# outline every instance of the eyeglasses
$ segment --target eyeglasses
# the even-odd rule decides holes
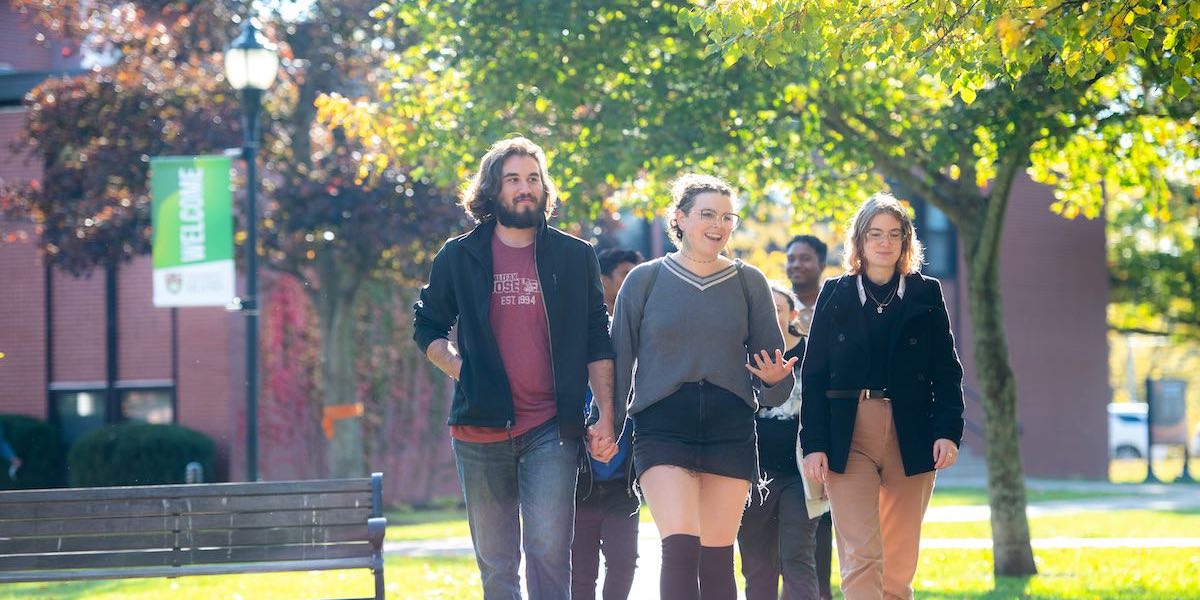
[[[713,210],[709,209],[704,209],[699,212],[699,217],[704,224],[709,225],[728,225],[731,229],[735,229],[738,225],[740,221],[740,216],[734,213],[728,213],[720,214]]]
[[[866,237],[868,241],[878,244],[886,240],[891,243],[899,243],[907,237],[905,233],[895,230],[887,232],[873,228],[866,233]]]

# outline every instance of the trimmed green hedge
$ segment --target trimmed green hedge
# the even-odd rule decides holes
[[[68,458],[68,469],[70,486],[81,487],[185,483],[185,466],[192,461],[200,463],[204,472],[204,481],[212,481],[215,450],[214,442],[206,435],[181,426],[130,422],[100,428],[80,438],[71,449]]]
[[[15,453],[22,461],[22,467],[17,471],[15,479],[10,479],[8,474],[9,466],[7,461],[0,459],[0,490],[60,487],[64,482],[64,454],[59,434],[55,427],[43,421],[24,415],[0,415],[0,424],[4,437],[13,448]]]

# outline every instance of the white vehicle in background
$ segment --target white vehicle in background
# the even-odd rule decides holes
[[[1108,404],[1108,434],[1110,459],[1145,459],[1147,445],[1148,409],[1146,404],[1138,402],[1132,403],[1124,402]],[[1155,442],[1153,458],[1158,461],[1167,457],[1168,444]],[[1200,429],[1198,429],[1195,438],[1191,443],[1191,456],[1196,457],[1200,448]]]
[[[1108,404],[1108,434],[1110,458],[1144,458],[1147,454],[1148,408],[1145,403],[1124,402]]]

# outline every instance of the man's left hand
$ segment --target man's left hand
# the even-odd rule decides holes
[[[586,439],[587,449],[592,458],[601,462],[608,463],[616,454],[618,449],[611,419],[602,418],[587,429]]]

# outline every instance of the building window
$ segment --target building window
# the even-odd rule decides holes
[[[90,389],[86,390],[61,390],[52,392],[54,415],[62,433],[63,441],[69,446],[85,434],[104,425],[108,420],[108,413],[105,400],[105,391],[101,389]]]
[[[155,424],[172,424],[174,420],[173,394],[171,388],[161,388],[157,389],[124,389],[119,391],[120,410],[122,418],[126,420],[135,420]]]
[[[953,225],[945,214],[932,204],[919,199],[911,201],[915,214],[915,224],[918,239],[924,244],[926,264],[921,270],[924,274],[941,279],[951,279],[956,277],[958,256],[956,231]]]
[[[106,425],[129,421],[138,421],[155,424],[171,424],[175,422],[175,388],[170,380],[119,381],[115,386],[114,403],[110,405],[108,391],[102,383],[55,383],[51,387],[52,416],[60,427],[63,442],[69,446],[91,431]]]

